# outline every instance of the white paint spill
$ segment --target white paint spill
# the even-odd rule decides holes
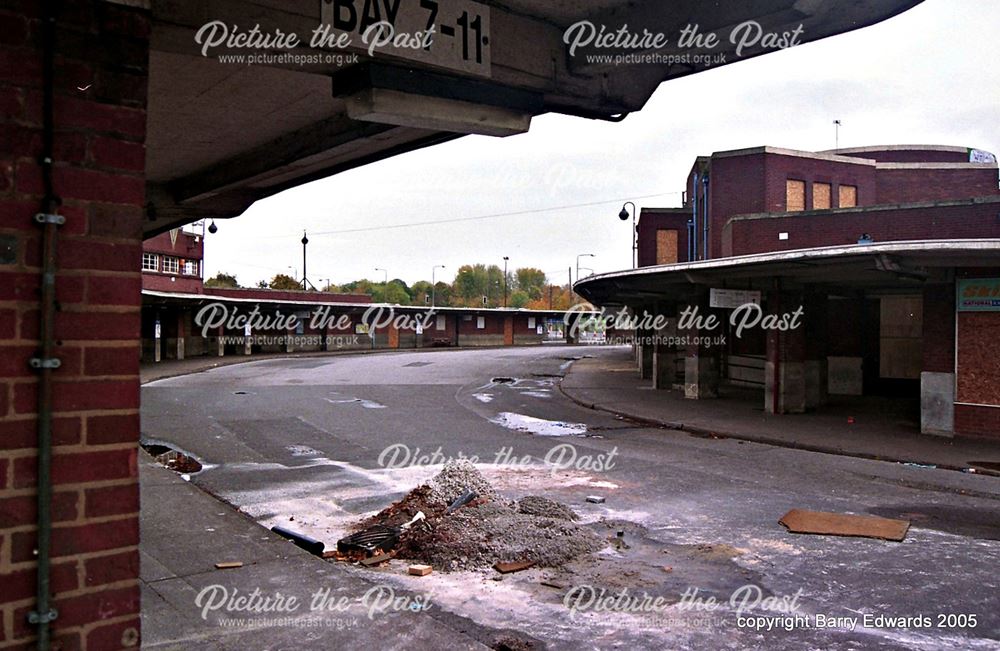
[[[285,447],[294,457],[307,456],[319,456],[320,452],[308,446],[302,445],[293,445]]]
[[[527,390],[521,391],[521,395],[545,399],[552,397],[548,390],[541,389],[543,390]]]
[[[339,398],[335,399],[327,398],[326,401],[332,404],[360,404],[363,408],[370,409],[385,409],[386,406],[375,401],[356,398]]]
[[[564,436],[584,436],[587,431],[587,426],[582,423],[570,423],[559,421],[552,421],[528,416],[511,412],[502,412],[489,421],[509,429],[525,432],[541,436],[559,437]]]
[[[494,398],[493,394],[483,393],[476,393],[472,396],[481,402],[486,403],[492,402]]]

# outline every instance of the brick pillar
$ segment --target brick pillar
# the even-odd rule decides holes
[[[673,346],[668,346],[667,342],[675,338],[677,334],[676,310],[674,306],[668,306],[660,305],[658,314],[669,319],[668,326],[657,331],[653,351],[653,368],[652,372],[653,388],[659,390],[671,390],[675,380],[675,367],[676,351]]]
[[[149,17],[146,11],[105,2],[63,1],[56,32],[53,190],[62,200],[57,212],[66,219],[57,233],[55,291],[57,302],[54,355],[62,365],[52,372],[53,421],[51,586],[58,617],[50,626],[54,647],[90,650],[139,646],[139,503],[138,480],[141,227],[145,205],[144,146]],[[0,259],[0,513],[0,618],[0,647],[31,648],[35,630],[26,617],[35,608],[36,480],[38,376],[28,367],[39,346],[41,231],[32,218],[42,207],[43,185],[41,167],[43,87],[39,3],[22,2],[18,14],[0,7],[3,36],[0,54],[0,236],[15,254]]]
[[[829,334],[828,298],[826,292],[806,292],[803,315],[805,332],[805,356],[804,375],[806,396],[804,405],[808,409],[815,409],[825,404],[828,399],[827,345]]]
[[[806,347],[806,329],[804,325],[792,330],[784,331],[773,329],[767,330],[765,376],[765,412],[778,414],[803,413],[806,408],[806,384],[805,369]],[[764,309],[766,315],[777,315],[790,314],[803,305],[804,299],[802,292],[775,292],[768,292]]]
[[[923,361],[920,379],[921,397],[921,433],[950,436],[954,434],[955,404],[955,287],[953,283],[938,285],[926,285],[923,292]]]
[[[176,328],[177,332],[176,345],[176,360],[185,360],[186,328],[186,310],[182,308],[178,310],[176,321]]]
[[[688,343],[684,346],[685,356],[684,379],[685,399],[700,399],[717,398],[719,394],[721,346],[706,346],[704,342],[709,341],[723,333],[723,327],[719,325],[713,329],[693,327],[678,329],[678,334],[688,339]],[[708,291],[706,289],[698,298],[682,308],[681,312],[690,307],[697,307],[699,315],[703,318],[709,317],[712,313],[709,309]],[[716,320],[723,321],[725,316],[716,316]]]

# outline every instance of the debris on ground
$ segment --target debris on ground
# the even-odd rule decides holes
[[[529,496],[515,502],[502,497],[469,460],[461,460],[448,462],[439,473],[426,484],[416,487],[397,502],[358,524],[357,532],[364,532],[376,527],[399,528],[419,512],[424,513],[425,519],[406,530],[392,549],[397,557],[430,565],[440,571],[472,570],[492,567],[497,563],[529,562],[542,567],[556,567],[576,557],[601,549],[605,544],[598,535],[574,522],[578,515],[565,505],[539,496]],[[449,513],[448,507],[471,492],[477,496],[460,508]],[[367,553],[359,557],[349,557],[342,560],[359,560],[372,554]]]
[[[365,567],[373,567],[389,561],[394,557],[394,554],[386,553],[382,553],[362,560],[361,559],[360,564]]]
[[[302,549],[317,556],[321,556],[324,554],[325,544],[306,535],[280,526],[272,526],[271,531],[289,540]]]
[[[535,565],[535,561],[520,561],[518,562],[499,562],[494,564],[494,569],[502,574],[512,573],[529,569]]]
[[[415,576],[424,576],[428,575],[432,573],[432,568],[430,565],[418,564],[414,564],[409,566],[408,571],[409,574]]]
[[[601,496],[587,496],[585,500],[589,503],[597,504],[601,504],[605,503],[605,498]]]
[[[896,541],[903,541],[910,525],[910,521],[884,518],[875,516],[832,513],[797,509],[793,509],[784,515],[778,522],[783,525],[792,533],[800,533],[873,538]]]
[[[228,561],[224,562],[219,562],[215,564],[215,569],[235,569],[243,567],[243,562],[237,561]]]

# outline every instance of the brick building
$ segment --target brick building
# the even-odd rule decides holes
[[[880,396],[913,401],[922,433],[1000,438],[1000,367],[995,363],[1000,327],[1000,197],[996,157],[985,151],[953,146],[875,146],[816,153],[769,147],[720,152],[697,158],[687,178],[683,207],[642,210],[638,228],[638,270],[586,278],[575,289],[599,305],[626,305],[634,311],[676,314],[691,304],[727,323],[742,300],[761,303],[765,313],[803,307],[803,326],[790,332],[751,332],[728,337],[725,347],[669,346],[649,333],[637,350],[638,370],[661,388],[681,387],[692,398],[715,397],[723,386],[762,390],[768,412],[793,413],[821,408],[831,400]]]

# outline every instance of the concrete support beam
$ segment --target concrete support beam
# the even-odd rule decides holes
[[[955,374],[951,373],[925,371],[921,373],[920,383],[921,415],[921,433],[953,437],[954,435]]]

